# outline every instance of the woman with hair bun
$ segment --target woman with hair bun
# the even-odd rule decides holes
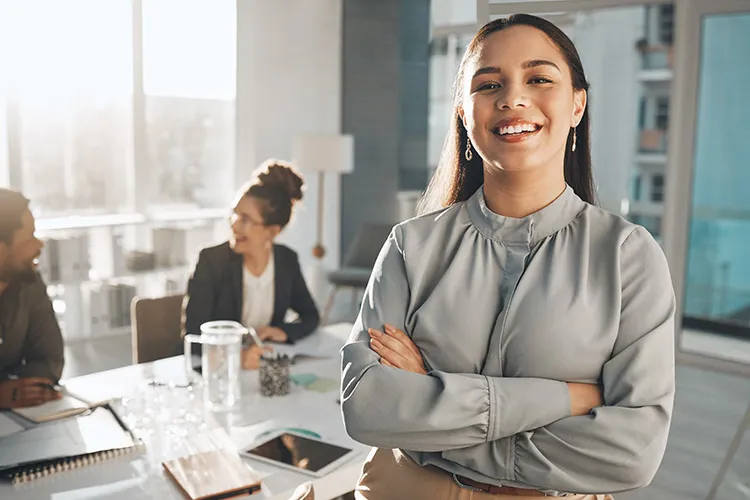
[[[238,191],[233,204],[233,212],[230,218],[232,237],[228,242],[202,250],[196,267],[189,281],[184,307],[183,333],[200,333],[200,326],[205,322],[219,320],[232,320],[256,329],[261,339],[279,342],[294,342],[313,332],[319,324],[319,313],[304,280],[296,252],[286,246],[274,243],[275,239],[290,221],[295,203],[302,199],[304,182],[299,173],[288,163],[276,160],[267,160],[255,172],[251,180]],[[256,345],[243,349],[242,364],[247,369],[257,368],[261,350]],[[287,309],[295,311],[299,318],[294,322],[284,322]]]

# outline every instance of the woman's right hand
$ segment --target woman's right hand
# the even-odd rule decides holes
[[[571,416],[581,416],[589,414],[594,408],[604,405],[601,388],[597,384],[579,383],[568,382],[567,384],[570,396]]]
[[[251,346],[242,350],[241,359],[242,368],[246,370],[254,370],[258,369],[261,355],[265,352],[273,352],[272,348],[268,346],[262,348],[256,345],[251,345]]]

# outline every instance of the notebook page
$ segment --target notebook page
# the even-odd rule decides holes
[[[7,415],[0,413],[0,439],[15,433],[23,430],[25,428],[19,424]]]
[[[6,437],[2,440],[0,448],[0,469],[17,465],[104,451],[131,447],[135,444],[130,434],[123,429],[112,414],[105,408],[99,408],[89,415],[43,424]]]

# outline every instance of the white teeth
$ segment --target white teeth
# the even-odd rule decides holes
[[[516,134],[523,132],[532,132],[537,130],[538,126],[534,124],[524,123],[522,124],[514,125],[502,127],[498,130],[500,135]]]

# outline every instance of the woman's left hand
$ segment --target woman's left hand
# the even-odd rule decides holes
[[[418,348],[411,339],[411,338],[402,331],[386,323],[384,332],[373,329],[368,330],[371,340],[371,347],[381,358],[381,364],[420,374],[426,374],[425,364],[421,354]]]
[[[267,340],[275,342],[283,343],[287,341],[288,337],[285,331],[277,327],[267,326],[261,328],[257,330],[258,335],[261,340]]]
[[[248,370],[254,370],[259,369],[260,359],[264,352],[271,352],[274,350],[267,346],[263,348],[256,345],[253,345],[242,350],[241,355],[241,364],[243,369]]]

